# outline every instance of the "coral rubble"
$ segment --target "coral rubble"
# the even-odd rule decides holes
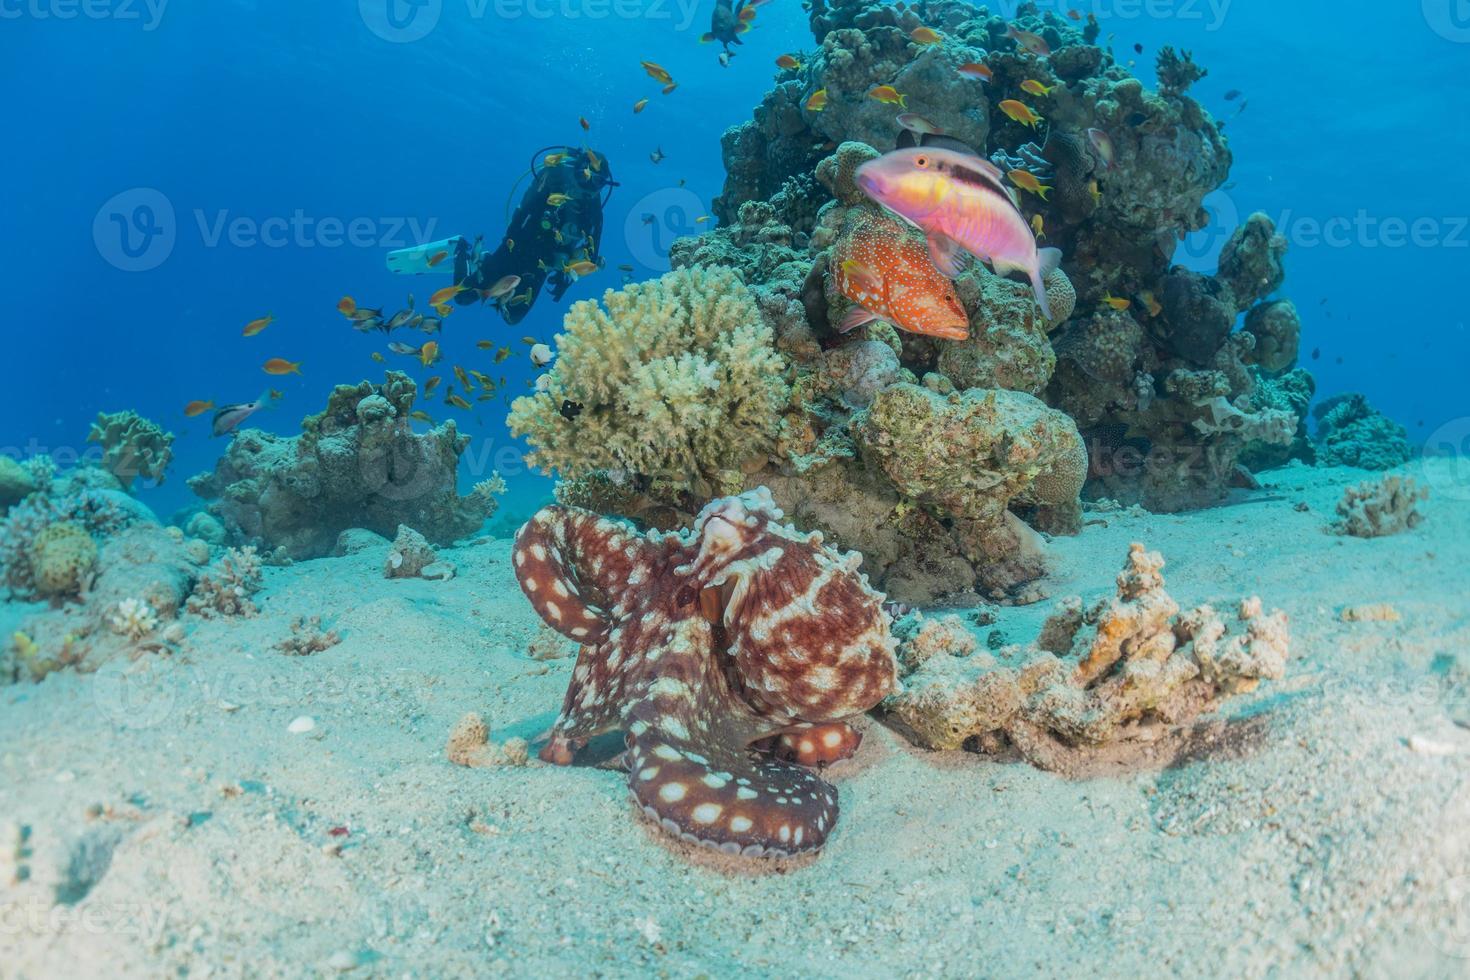
[[[1418,486],[1411,478],[1389,475],[1348,488],[1336,508],[1338,520],[1333,526],[1335,533],[1362,538],[1376,538],[1404,532],[1419,526],[1424,519],[1418,505],[1429,498],[1429,490]]]
[[[1067,772],[1085,771],[1089,761],[1104,755],[1116,759],[1156,742],[1160,735],[1187,725],[1231,695],[1251,691],[1263,680],[1283,676],[1289,640],[1285,613],[1264,614],[1259,598],[1243,600],[1235,617],[1224,617],[1207,605],[1184,613],[1164,589],[1162,557],[1135,544],[1117,581],[1116,595],[1085,606],[1080,599],[1063,600],[1045,624],[1035,645],[984,657],[946,654],[907,659],[917,665],[883,706],[890,718],[926,748],[951,749],[970,746],[986,752],[1017,751],[1036,766]]]
[[[233,540],[298,560],[330,555],[342,531],[360,527],[387,536],[408,523],[436,544],[448,544],[477,530],[495,509],[494,485],[462,497],[456,490],[456,467],[470,440],[450,420],[426,432],[415,432],[410,418],[418,390],[413,380],[398,372],[388,372],[383,383],[336,387],[323,412],[303,419],[301,435],[287,438],[249,428],[237,434],[213,472],[192,478],[188,485],[208,502],[209,512],[226,526]]]

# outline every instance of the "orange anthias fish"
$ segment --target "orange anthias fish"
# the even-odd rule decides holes
[[[820,112],[824,110],[827,104],[827,90],[823,88],[813,93],[808,99],[805,104],[805,108],[809,111],[816,112]]]
[[[867,95],[883,104],[896,105],[906,109],[906,96],[900,93],[891,85],[882,85],[872,88]]]
[[[445,249],[435,253],[427,259],[426,264],[428,268],[433,268],[446,259],[449,253]]]
[[[649,61],[642,61],[641,64],[646,73],[660,83],[666,85],[672,83],[672,77],[666,69],[656,63]]]
[[[912,231],[899,221],[869,206],[851,211],[843,232],[832,252],[830,271],[840,292],[855,304],[838,329],[843,333],[879,319],[913,333],[960,341],[969,337],[969,319],[951,281],[934,268],[923,234]]]
[[[273,314],[269,314],[265,317],[251,321],[244,327],[243,336],[248,337],[252,337],[262,332],[275,321]]]
[[[273,358],[264,362],[263,369],[268,375],[281,376],[291,374],[301,375],[301,362],[290,362],[282,358]]]
[[[429,297],[429,305],[436,307],[448,301],[464,289],[464,287],[457,285],[452,285],[441,288]]]
[[[1004,100],[997,105],[1006,116],[1019,123],[1034,128],[1045,119],[1036,113],[1028,106],[1017,100]]]
[[[1006,36],[1016,42],[1018,46],[1035,55],[1042,57],[1048,57],[1052,52],[1047,42],[1038,35],[1032,32],[1021,30],[1012,25],[1008,28]]]
[[[1131,301],[1125,298],[1114,297],[1110,292],[1106,292],[1102,298],[1102,302],[1113,309],[1119,311],[1127,311],[1131,306]]]
[[[337,305],[337,310],[345,317],[352,317],[357,310],[357,305],[352,297],[348,296],[344,296]]]
[[[985,64],[976,62],[962,65],[957,69],[958,73],[968,78],[989,82],[993,76],[993,70]]]
[[[1037,80],[1033,79],[1029,79],[1021,83],[1021,89],[1027,93],[1037,96],[1042,97],[1048,96],[1057,86],[1048,86]]]
[[[211,399],[207,401],[199,400],[189,402],[185,407],[184,411],[185,417],[193,418],[209,410],[214,407],[214,403]]]
[[[798,70],[801,66],[801,62],[796,56],[789,54],[783,54],[775,60],[776,66],[784,70]]]
[[[928,27],[919,27],[910,32],[910,36],[911,40],[920,45],[930,45],[942,43],[944,37],[933,29]]]

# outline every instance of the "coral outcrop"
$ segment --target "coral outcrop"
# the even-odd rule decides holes
[[[1376,538],[1401,533],[1418,527],[1424,519],[1418,505],[1429,498],[1429,489],[1418,486],[1411,478],[1390,475],[1347,488],[1336,508],[1338,519],[1332,528],[1336,533],[1361,538]]]
[[[410,419],[418,386],[406,375],[389,371],[383,383],[336,387],[323,412],[303,419],[301,435],[286,438],[250,428],[237,434],[213,472],[189,480],[191,489],[208,501],[209,512],[226,526],[233,541],[298,560],[328,556],[342,531],[360,527],[389,537],[406,522],[437,544],[448,544],[477,530],[496,508],[493,487],[462,496],[456,490],[456,467],[469,442],[451,419],[426,432],[415,432]]]
[[[998,655],[970,655],[971,646],[918,658],[900,656],[900,663],[918,664],[883,706],[889,718],[921,745],[935,750],[969,747],[985,752],[1016,752],[1036,766],[1068,773],[1083,773],[1102,761],[1117,762],[1157,753],[1166,736],[1177,733],[1230,696],[1254,690],[1262,680],[1283,677],[1290,644],[1285,613],[1264,613],[1259,598],[1243,600],[1234,616],[1223,616],[1207,605],[1183,613],[1164,588],[1162,557],[1135,543],[1117,582],[1116,594],[1085,606],[1076,598],[1061,601],[1033,646],[1004,650]]]
[[[102,450],[101,467],[116,477],[124,489],[131,489],[134,481],[140,477],[151,483],[163,483],[166,470],[172,459],[173,434],[131,411],[99,414],[88,437],[89,442],[99,443]]]
[[[590,300],[574,304],[556,340],[558,354],[543,391],[516,399],[509,420],[512,434],[526,437],[534,449],[527,462],[566,477],[581,477],[597,470],[617,470],[648,481],[677,481],[712,490],[753,459],[758,461],[776,445],[781,410],[789,395],[784,359],[772,346],[772,331],[757,309],[756,300],[733,269],[715,268],[676,271],[656,280],[605,293],[601,305]]]
[[[1413,450],[1409,443],[1406,430],[1373,408],[1363,394],[1349,393],[1324,400],[1312,410],[1316,423],[1315,444],[1317,463],[1326,466],[1347,466],[1380,471],[1398,466],[1413,458]]]
[[[4,514],[9,507],[20,502],[38,489],[38,484],[33,474],[25,466],[8,456],[0,455],[0,515]]]

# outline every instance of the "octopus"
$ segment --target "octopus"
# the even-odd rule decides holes
[[[548,626],[582,645],[562,707],[539,756],[550,763],[568,765],[591,738],[611,731],[624,731],[626,779],[635,807],[664,831],[686,842],[746,858],[779,858],[819,850],[839,816],[837,790],[813,771],[855,753],[861,736],[843,720],[865,713],[896,688],[896,659],[882,598],[857,569],[863,556],[826,547],[820,533],[801,534],[785,524],[767,489],[710,502],[686,532],[646,532],[584,510],[554,505],[541,510],[519,531],[513,547],[513,565],[522,590]]]

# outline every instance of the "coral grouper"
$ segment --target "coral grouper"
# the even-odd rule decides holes
[[[628,782],[637,805],[672,835],[726,852],[756,857],[780,857],[821,848],[838,815],[836,790],[799,764],[815,765],[846,757],[857,748],[858,735],[839,721],[870,709],[896,685],[894,646],[881,598],[857,570],[862,556],[832,551],[817,534],[803,535],[784,525],[767,491],[763,489],[709,503],[687,533],[641,533],[586,511],[553,506],[542,510],[519,532],[513,560],[522,589],[549,626],[583,644],[563,706],[541,758],[565,765],[590,737],[618,728],[626,731]]]

